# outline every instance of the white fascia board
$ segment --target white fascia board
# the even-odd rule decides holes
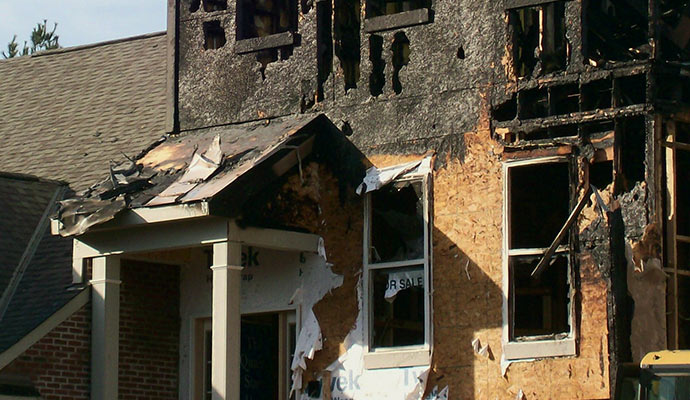
[[[116,230],[107,230],[88,232],[75,239],[73,259],[132,253],[201,246],[226,241],[228,237],[228,224],[227,219],[219,217],[206,217],[204,218],[193,218],[163,223],[135,225]]]
[[[144,207],[126,210],[117,215],[115,219],[96,226],[89,229],[90,232],[114,229],[119,229],[138,225],[177,221],[182,220],[209,216],[210,214],[208,202],[204,201],[202,202],[186,203],[152,207]],[[59,235],[60,221],[55,218],[51,219],[51,233],[54,235]]]
[[[85,289],[71,300],[65,305],[50,316],[44,321],[7,350],[0,354],[0,371],[4,368],[38,341],[73,314],[87,304],[90,297],[90,289]]]

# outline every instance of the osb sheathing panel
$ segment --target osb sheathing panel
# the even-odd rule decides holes
[[[592,258],[585,255],[580,258],[578,356],[513,363],[504,378],[500,369],[502,321],[502,192],[501,147],[490,139],[487,131],[464,134],[467,150],[464,163],[452,160],[434,174],[433,219],[433,289],[434,353],[431,377],[428,387],[448,385],[452,398],[499,399],[513,398],[520,389],[526,394],[527,399],[576,398],[596,399],[609,397],[606,294],[607,288]],[[314,306],[323,333],[324,347],[309,364],[304,383],[324,375],[324,369],[344,351],[343,340],[353,327],[358,312],[357,291],[362,265],[363,212],[361,199],[351,195],[343,204],[340,200],[337,181],[325,167],[312,163],[304,168],[302,179],[296,174],[288,178],[269,207],[275,215],[283,215],[287,224],[299,226],[324,237],[329,262],[334,264],[333,271],[344,276],[344,284]],[[420,157],[416,155],[399,156],[380,154],[369,156],[367,161],[379,167],[398,164]],[[475,355],[470,342],[475,338],[490,346],[490,358]]]
[[[490,139],[488,132],[465,133],[466,155],[464,162],[452,161],[434,174],[433,219],[433,295],[434,351],[432,376],[428,387],[448,385],[452,398],[499,399],[513,398],[521,388],[529,399],[570,398],[609,398],[606,292],[607,288],[592,258],[585,255],[580,257],[580,308],[578,357],[573,357],[513,363],[503,378],[500,367],[502,323],[502,174],[500,158],[503,149]],[[369,155],[369,161],[378,166],[392,165],[408,161],[416,156]],[[475,338],[490,346],[490,358],[475,355],[470,342]]]

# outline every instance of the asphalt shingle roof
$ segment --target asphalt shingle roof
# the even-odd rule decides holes
[[[109,160],[123,160],[122,153],[132,156],[165,133],[166,72],[166,41],[163,32],[118,41],[46,52],[41,54],[0,61],[0,141],[4,150],[0,160],[0,171],[29,174],[68,182],[72,189],[79,191],[98,181],[108,172]]]
[[[27,267],[18,283],[4,315],[0,316],[0,354],[23,337],[79,293],[79,290],[69,290],[73,280],[71,274],[72,240],[51,235],[49,225],[42,217],[47,208],[50,214],[57,204],[51,202],[55,193],[60,187],[61,183],[41,180],[31,177],[0,174],[0,271],[0,299],[7,288],[8,284],[30,242],[31,237],[37,228],[41,229],[38,244],[33,252],[28,252],[30,258]]]

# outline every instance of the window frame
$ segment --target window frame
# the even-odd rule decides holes
[[[364,204],[363,271],[363,324],[364,368],[369,369],[375,369],[429,365],[431,352],[433,334],[431,286],[433,281],[432,268],[432,255],[431,240],[432,216],[431,203],[432,187],[431,170],[423,161],[419,167],[393,180],[388,184],[393,184],[397,182],[421,182],[423,193],[422,197],[424,218],[424,249],[423,258],[388,262],[374,263],[369,263],[371,244],[371,214],[372,210],[371,197],[372,193],[367,193]],[[373,271],[413,266],[423,265],[425,281],[424,290],[424,343],[420,345],[400,346],[374,349],[371,345],[372,331],[374,314],[373,309]]]
[[[299,23],[299,5],[297,0],[288,0],[292,9],[290,12],[290,26],[287,31],[273,33],[265,36],[249,37],[244,37],[244,27],[240,24],[244,24],[247,18],[247,10],[244,9],[243,0],[236,0],[236,16],[235,43],[234,50],[236,54],[242,54],[253,53],[265,50],[278,49],[284,47],[297,45],[299,41],[298,27]]]
[[[514,323],[514,318],[512,310],[513,281],[512,276],[511,257],[523,255],[535,255],[544,254],[548,248],[510,248],[510,182],[511,178],[510,173],[511,168],[553,163],[567,163],[570,177],[569,182],[569,213],[573,205],[572,180],[572,169],[575,161],[569,156],[552,156],[532,159],[505,161],[502,166],[503,182],[502,273],[502,290],[503,294],[502,315],[502,338],[503,356],[505,360],[519,360],[549,357],[572,356],[576,355],[576,335],[577,331],[576,304],[575,272],[574,240],[570,240],[567,245],[560,245],[554,255],[566,255],[568,259],[568,267],[567,276],[569,288],[568,322],[571,329],[564,338],[548,338],[541,336],[521,337],[519,341],[512,338],[512,331]]]

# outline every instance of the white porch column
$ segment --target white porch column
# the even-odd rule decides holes
[[[118,368],[119,346],[120,276],[120,260],[118,256],[108,256],[93,258],[92,285],[92,323],[91,398],[95,400],[118,400]]]
[[[241,244],[234,242],[221,242],[213,245],[213,264],[211,268],[213,272],[212,307],[212,372],[211,379],[214,400],[240,400],[240,349],[241,343],[240,330],[241,326],[240,313],[241,251]]]

